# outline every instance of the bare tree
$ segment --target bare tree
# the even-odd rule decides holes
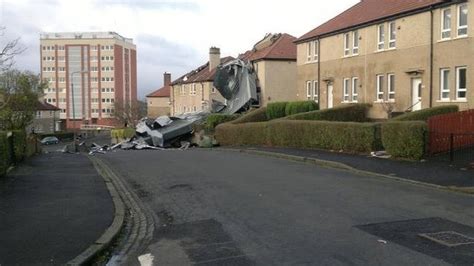
[[[385,101],[385,99],[382,103],[382,106],[387,115],[387,118],[390,119],[392,118],[392,114],[395,108],[395,103],[391,101]]]
[[[129,102],[120,101],[116,101],[114,105],[114,112],[112,113],[113,117],[119,121],[125,127],[130,126],[134,126],[139,120],[145,116],[146,110],[146,106],[144,109],[143,107],[145,103],[138,100],[133,101]]]

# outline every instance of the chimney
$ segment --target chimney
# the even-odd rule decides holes
[[[166,87],[170,85],[171,83],[171,73],[165,72],[164,75],[164,85],[162,86]]]
[[[216,47],[211,47],[209,51],[209,71],[211,71],[219,65],[220,65],[220,49]]]

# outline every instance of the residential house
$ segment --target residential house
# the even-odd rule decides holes
[[[171,111],[172,115],[176,115],[201,111],[209,111],[212,106],[212,101],[215,100],[222,102],[226,101],[214,87],[213,83],[216,72],[216,67],[221,64],[235,59],[231,57],[220,58],[220,49],[212,46],[209,53],[209,61],[205,64],[175,80],[171,85]]]
[[[36,114],[33,121],[30,126],[26,129],[28,133],[29,132],[41,133],[48,134],[56,132],[61,130],[60,110],[62,109],[55,106],[44,101],[41,100],[37,102]]]
[[[268,34],[260,41],[256,43],[252,49],[239,56],[239,58],[251,63],[257,75],[258,81],[257,86],[257,90],[259,97],[259,102],[261,106],[266,106],[269,102],[288,101],[297,100],[298,98],[296,87],[296,46],[294,42],[297,38],[285,33],[283,34]]]
[[[171,73],[164,73],[163,87],[151,93],[146,96],[147,100],[147,117],[154,118],[165,115],[171,115],[171,103],[170,99],[171,85]]]
[[[397,112],[411,111],[449,104],[457,104],[462,109],[472,108],[474,104],[474,91],[471,85],[474,78],[474,47],[473,43],[474,29],[474,16],[469,16],[469,11],[474,9],[474,1],[458,0],[419,0],[415,1],[395,0],[363,0],[334,18],[305,34],[296,40],[297,48],[297,86],[300,98],[317,100],[323,109],[350,103],[369,103],[373,105],[369,115],[374,118],[386,118],[392,111]]]

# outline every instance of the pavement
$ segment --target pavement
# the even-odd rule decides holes
[[[49,153],[37,156],[27,161],[14,170],[5,178],[0,179],[0,265],[20,265],[43,264],[63,265],[91,246],[104,232],[112,224],[114,213],[114,206],[104,181],[98,174],[89,159],[83,155],[55,153]]]
[[[367,171],[379,174],[392,176],[410,180],[432,184],[441,186],[454,187],[474,187],[474,169],[469,169],[450,166],[445,162],[441,162],[438,158],[421,162],[417,161],[407,161],[377,158],[367,155],[349,154],[319,150],[310,150],[290,148],[256,147],[240,148],[237,149],[252,151],[259,151],[311,158],[342,163],[358,170]]]
[[[272,157],[224,150],[190,149],[186,151],[118,151],[96,156],[109,165],[127,184],[131,194],[136,195],[143,205],[157,217],[153,237],[142,252],[143,258],[154,259],[154,265],[447,265],[451,264],[470,265],[474,264],[474,245],[467,243],[451,248],[421,236],[426,233],[454,231],[468,239],[474,238],[474,196],[374,176]],[[464,239],[458,236],[454,240]]]

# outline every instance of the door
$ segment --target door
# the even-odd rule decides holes
[[[333,108],[333,84],[328,84],[328,109],[331,108]]]
[[[422,82],[421,78],[416,78],[412,79],[412,111],[414,111],[421,110],[422,106]]]

